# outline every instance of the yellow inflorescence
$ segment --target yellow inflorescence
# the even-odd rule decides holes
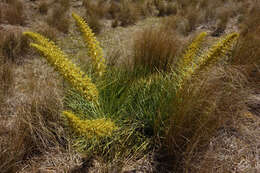
[[[51,41],[44,37],[39,34],[31,32],[25,32],[24,34],[30,37],[35,40],[38,44],[32,43],[31,46],[35,48],[42,53],[43,53],[49,63],[54,66],[55,69],[76,89],[87,99],[91,101],[97,102],[98,98],[98,92],[96,86],[92,83],[90,78],[81,71],[76,65],[72,63],[62,51]]]
[[[67,119],[68,120],[68,124],[73,130],[77,135],[82,136],[88,138],[96,137],[111,136],[113,131],[117,129],[116,125],[110,120],[105,118],[92,120],[82,120],[72,113],[67,111],[64,111],[63,114]]]
[[[192,75],[204,67],[208,66],[209,64],[221,59],[225,57],[232,49],[234,42],[238,39],[239,35],[238,33],[233,33],[229,34],[223,38],[214,45],[205,53],[201,56],[200,56],[195,59],[196,53],[199,50],[200,46],[206,35],[206,33],[201,33],[193,42],[189,47],[185,54],[181,60],[178,64],[178,68],[176,76],[176,82],[179,88],[181,88],[183,84],[183,82],[190,78]]]
[[[179,62],[177,66],[181,69],[186,68],[190,66],[192,66],[193,62],[194,62],[194,58],[196,55],[198,51],[201,47],[201,45],[207,35],[207,33],[205,32],[203,32],[199,34],[192,42],[186,51],[182,58]]]
[[[200,69],[204,67],[209,65],[209,64],[217,61],[221,58],[223,58],[229,53],[232,51],[232,48],[234,44],[237,40],[239,38],[239,34],[237,33],[232,33],[230,34],[229,34],[223,38],[214,45],[201,57],[197,63],[198,68],[196,69]]]
[[[205,38],[207,35],[207,33],[206,32],[202,32],[194,39],[180,60],[177,65],[177,70],[176,70],[178,78],[175,79],[179,81],[175,81],[180,88],[183,83],[183,81],[184,81],[192,75],[194,69],[193,68],[195,62],[195,58],[197,55],[201,47],[201,45],[205,39]]]
[[[88,54],[92,59],[95,71],[101,76],[105,71],[106,66],[105,65],[105,61],[102,49],[99,43],[95,37],[94,34],[91,29],[87,24],[81,17],[74,13],[72,15],[76,22],[76,23],[80,30],[83,36],[85,44],[88,49]]]

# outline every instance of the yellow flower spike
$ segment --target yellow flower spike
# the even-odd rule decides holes
[[[199,34],[192,42],[188,48],[180,61],[177,66],[178,66],[179,69],[181,69],[191,66],[193,61],[194,61],[194,58],[196,55],[201,46],[202,42],[204,41],[206,36],[207,36],[207,33],[205,32],[203,32]]]
[[[237,33],[232,33],[230,34],[229,34],[223,38],[211,47],[205,54],[200,57],[197,63],[197,67],[198,66],[195,70],[198,70],[203,68],[209,65],[210,64],[215,62],[219,60],[224,57],[231,52],[234,44],[238,39],[239,38],[239,34]]]
[[[201,44],[204,39],[206,35],[206,33],[202,33],[197,37],[195,39],[189,47],[183,57],[177,65],[177,72],[172,75],[175,75],[177,81],[176,81],[178,88],[182,88],[184,81],[188,80],[192,75],[210,64],[211,64],[225,57],[232,49],[233,45],[236,41],[238,39],[239,35],[238,33],[233,33],[229,34],[212,46],[211,46],[207,52],[198,57],[197,53],[201,46]]]
[[[27,36],[31,38],[38,43],[43,46],[47,48],[53,49],[52,48],[52,47],[56,47],[57,50],[58,48],[60,52],[60,49],[54,45],[56,44],[54,42],[49,40],[49,39],[45,37],[40,34],[32,32],[23,32],[23,35]]]
[[[83,19],[83,18],[74,13],[72,13],[72,16],[75,20],[78,27],[82,34],[85,44],[88,49],[88,54],[92,59],[93,65],[96,73],[100,76],[104,73],[106,68],[104,56],[102,49],[99,43],[95,37],[94,34],[91,29]]]
[[[190,76],[193,72],[193,68],[192,67],[194,66],[195,58],[198,54],[198,53],[201,48],[201,46],[207,35],[207,33],[206,32],[202,32],[197,36],[195,38],[189,46],[182,57],[177,64],[177,69],[175,72],[178,74],[174,74],[177,76],[176,82],[179,87],[181,87],[183,83],[186,79],[190,77]]]
[[[111,120],[102,118],[101,119],[89,120],[82,120],[80,119],[75,115],[71,112],[67,111],[63,111],[63,114],[66,118],[68,122],[68,124],[73,130],[77,135],[82,136],[87,138],[98,137],[111,136],[114,130],[118,129],[117,128],[116,126]]]
[[[65,79],[87,99],[96,103],[97,103],[98,99],[98,92],[96,86],[92,83],[90,78],[81,71],[80,68],[76,67],[67,57],[63,52],[54,45],[43,43],[47,45],[45,46],[33,43],[29,44],[40,52],[43,53],[48,62],[62,75]]]

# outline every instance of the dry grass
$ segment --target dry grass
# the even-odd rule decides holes
[[[107,3],[105,1],[101,0],[95,1],[87,0],[83,0],[83,5],[86,11],[86,16],[95,16],[100,19],[106,17],[108,17],[108,13],[109,7]]]
[[[260,51],[259,47],[260,43],[260,14],[259,16],[260,5],[255,5],[253,9],[247,15],[242,25],[242,30],[240,38],[235,50],[232,61],[233,64],[237,65],[241,65],[251,77],[257,79],[257,75],[258,77],[260,73]]]
[[[126,26],[132,25],[136,23],[140,17],[142,13],[141,14],[141,10],[140,5],[139,7],[137,3],[134,3],[130,1],[123,1],[119,3],[116,2],[112,2],[108,10],[108,14],[114,19],[113,23],[114,21],[113,27],[120,25],[125,27]]]
[[[92,30],[95,34],[97,34],[101,32],[103,26],[101,22],[99,17],[96,15],[92,15],[92,14],[90,15],[86,15],[85,19],[88,25]]]
[[[0,56],[0,103],[0,115],[2,116],[6,114],[6,108],[8,107],[7,102],[10,96],[12,96],[14,92],[15,82],[14,68],[14,64],[11,62]]]
[[[170,31],[163,28],[155,29],[148,28],[137,34],[135,39],[134,46],[134,56],[133,63],[135,68],[142,68],[152,72],[157,71],[166,71],[169,69],[169,65],[173,64],[174,59],[177,54],[180,47],[181,47],[181,43]]]
[[[164,16],[173,15],[177,14],[177,4],[172,2],[168,2],[164,0],[155,0],[154,3],[154,4],[158,11],[159,11],[158,16]]]
[[[5,12],[4,16],[5,20],[7,20],[8,23],[14,25],[24,25],[25,23],[24,4],[23,6],[23,3],[19,0],[14,0],[9,2],[8,1],[9,5]]]
[[[108,12],[112,19],[115,19],[118,15],[119,10],[120,12],[120,4],[113,1],[112,1],[109,7]]]
[[[21,33],[17,32],[18,33],[8,32],[1,32],[0,35],[2,39],[0,42],[0,55],[4,56],[5,58],[10,60],[13,62],[21,62],[24,58],[25,55],[29,52],[29,48],[28,39],[23,36],[22,35]]]
[[[13,91],[12,91],[14,87],[14,72],[13,65],[12,63],[7,61],[5,63],[2,58],[1,61],[1,71],[0,75],[1,85],[1,97],[6,97],[11,96]],[[4,100],[2,99],[1,99],[2,101]]]
[[[84,0],[83,3],[83,5],[85,9],[85,17],[86,21],[91,29],[92,29],[94,33],[99,34],[102,29],[103,26],[100,20],[108,15],[108,7],[105,1],[92,1]]]
[[[190,8],[189,12],[186,17],[188,22],[188,26],[186,27],[186,31],[184,32],[188,33],[193,31],[194,30],[195,30],[197,24],[198,18],[198,14],[199,12],[197,10]]]
[[[211,139],[209,147],[205,153],[197,159],[200,160],[200,164],[194,165],[194,171],[202,173],[214,172],[218,173],[227,172],[233,172],[234,169],[238,172],[256,172],[259,170],[258,147],[260,124],[259,118],[249,112],[241,113],[241,117],[235,119],[237,125],[226,128],[219,129],[217,135]]]
[[[255,81],[259,74],[260,41],[259,18],[259,9],[256,5],[247,15],[247,7],[241,8],[244,18],[243,22],[244,28],[233,55],[232,64],[221,67],[213,67],[202,72],[186,83],[169,105],[171,118],[166,132],[166,145],[169,149],[168,154],[172,155],[176,162],[172,163],[187,172],[215,172],[216,163],[223,172],[228,172],[225,166],[231,164],[233,160],[223,163],[221,152],[217,151],[219,156],[211,150],[206,154],[205,158],[201,157],[205,152],[211,138],[220,129],[233,123],[239,113],[244,110],[246,97],[248,90],[245,86],[250,86],[246,78],[239,69],[244,69]],[[0,119],[0,170],[5,173],[17,172],[23,166],[35,163],[45,171],[54,165],[54,171],[68,171],[74,157],[69,155],[70,159],[63,155],[62,150],[70,153],[60,113],[63,109],[62,100],[62,83],[58,84],[57,77],[52,71],[41,63],[37,66],[31,64],[24,65],[25,74],[17,80],[16,75],[24,71],[15,72],[17,65],[13,63],[20,59],[27,50],[27,44],[21,42],[20,35],[10,34],[0,41],[1,49],[1,58],[5,57],[0,64]],[[114,19],[114,26],[126,26],[134,24],[143,17],[154,15],[165,16],[173,14],[165,19],[164,28],[148,28],[138,33],[135,38],[133,52],[133,62],[134,68],[144,69],[149,72],[168,71],[180,49],[182,45],[175,33],[175,29],[186,36],[197,29],[198,24],[207,25],[215,25],[223,31],[230,20],[241,12],[235,13],[219,7],[225,3],[224,1],[205,0],[193,1],[185,0],[169,1],[157,1],[158,5],[148,2],[144,3],[135,1],[129,1],[124,3],[112,1],[109,10],[105,1],[89,1],[85,0],[84,4],[86,11],[86,19],[91,28],[97,33],[101,30],[100,20],[106,17]],[[61,0],[48,18],[48,24],[39,26],[36,30],[51,39],[56,41],[57,35],[57,30],[67,33],[69,21],[66,12],[69,8],[72,1]],[[103,105],[119,114],[125,114],[125,107],[118,111],[123,102],[125,95],[121,94],[129,85],[124,81],[133,80],[126,75],[118,82],[120,86],[109,88],[110,85],[116,85],[117,78],[105,79],[109,82],[102,89],[105,94],[111,92],[112,97],[107,97],[108,102]],[[105,172],[120,171],[125,161],[119,157],[112,159],[111,163],[106,162],[104,158],[99,158],[102,166],[95,163],[99,170]],[[134,93],[133,98],[137,97],[133,104],[138,101],[148,103],[139,106],[140,110],[145,110],[142,115],[150,115],[158,110],[150,111],[154,103],[145,100],[151,96],[158,94],[147,90],[147,97],[142,97],[143,91]],[[8,100],[13,97],[15,87],[24,98],[20,104],[15,103],[16,119],[1,116],[7,113],[5,107],[10,106]],[[131,155],[129,143],[122,145],[107,145],[109,158],[119,155]],[[120,46],[107,52],[108,62],[108,67],[118,68],[117,61],[124,53]],[[121,28],[127,33],[123,36],[117,33],[120,39],[116,38],[114,42],[122,44],[130,45],[128,41],[120,42],[131,35],[136,28],[132,29]],[[93,166],[86,161],[82,166],[81,170],[87,172],[88,168]],[[139,129],[135,131],[126,131],[126,138],[132,137]],[[1,13],[0,7],[0,21],[4,22],[6,13]],[[97,144],[96,154],[101,156],[101,146]],[[129,116],[132,120],[134,114],[139,112],[136,108]],[[32,172],[41,171],[32,166],[28,166]],[[151,82],[156,80],[144,77],[144,81]],[[57,156],[50,149],[57,148]],[[159,160],[163,164],[173,158],[166,160]],[[156,144],[160,143],[159,138],[155,137]],[[215,145],[223,146],[223,140]],[[140,133],[148,133],[141,128]],[[161,97],[158,102],[162,102],[165,98]],[[245,149],[242,153],[243,155],[249,150]],[[165,87],[159,82],[158,87]],[[147,121],[144,116],[142,124]],[[9,4],[17,1],[9,0]],[[140,85],[140,89],[148,85]],[[153,11],[156,6],[158,13]],[[115,75],[121,76],[116,70]],[[46,14],[45,9],[43,9],[42,14]],[[213,158],[218,157],[217,163]],[[135,124],[129,123],[133,128]],[[63,170],[61,166],[68,167]],[[158,170],[163,173],[163,168]],[[148,140],[153,137],[152,133]],[[106,86],[110,91],[105,90]],[[164,138],[163,134],[160,139]],[[104,144],[104,140],[100,144]]]
[[[9,120],[8,124],[1,124],[1,129],[5,129],[5,135],[0,135],[1,144],[0,149],[0,167],[2,172],[11,173],[16,171],[31,158],[37,155],[38,156],[54,147],[58,147],[61,148],[66,147],[67,143],[62,126],[62,121],[59,114],[62,108],[61,92],[55,80],[55,75],[47,75],[38,73],[34,70],[29,68],[25,71],[27,72],[26,77],[23,82],[27,82],[24,87],[21,83],[19,86],[26,96],[22,102],[14,103],[19,105],[16,110],[17,117],[11,121]],[[5,83],[10,86],[10,81]],[[7,96],[11,98],[11,95]]]
[[[66,11],[69,10],[71,3],[71,1],[69,0],[58,0],[58,2]]]
[[[4,19],[3,18],[3,10],[1,5],[0,8],[1,6],[0,11],[0,23],[3,23]]]
[[[58,29],[60,31],[64,33],[68,33],[70,24],[70,22],[69,18],[68,18],[66,13],[66,9],[59,5],[57,6],[59,7],[55,7],[52,11],[52,13],[48,16],[47,21],[48,24],[53,27]]]
[[[140,11],[140,15],[144,17],[155,16],[156,14],[156,7],[154,5],[153,1],[149,0],[145,0],[141,1],[137,1],[137,5]]]
[[[125,1],[121,4],[120,8],[120,12],[117,17],[118,21],[119,20],[121,24],[121,26],[126,26],[135,24],[138,20],[140,16],[140,12],[137,6],[136,5],[136,4],[126,1]]]
[[[45,23],[38,25],[37,28],[35,28],[36,31],[46,37],[54,41],[56,41],[58,36],[58,32],[60,32],[55,28]]]
[[[49,7],[47,2],[45,1],[41,1],[38,8],[40,13],[41,14],[46,15],[48,12]]]
[[[182,166],[186,171],[191,172],[192,162],[194,163],[194,158],[203,151],[211,138],[220,127],[225,127],[225,123],[231,120],[241,112],[246,109],[245,104],[245,99],[248,93],[246,88],[247,80],[240,71],[235,68],[229,67],[217,67],[208,72],[200,73],[198,77],[186,83],[176,96],[173,103],[173,113],[171,117],[168,134],[166,139],[168,147],[170,148],[170,152],[176,159],[180,161]]]

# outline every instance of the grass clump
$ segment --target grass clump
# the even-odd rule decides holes
[[[48,15],[47,19],[47,23],[51,26],[55,28],[61,32],[66,33],[68,33],[69,28],[70,24],[70,22],[68,18],[66,13],[67,9],[61,5],[57,5],[57,7],[53,9],[51,14],[49,15]]]
[[[93,60],[89,67],[94,69],[84,72],[73,64],[69,57],[64,53],[51,41],[36,33],[26,32],[25,35],[30,36],[36,43],[30,44],[44,55],[47,60],[71,85],[65,86],[66,92],[64,100],[64,107],[63,116],[71,137],[74,141],[74,146],[91,156],[102,156],[103,161],[110,162],[116,159],[127,159],[131,157],[141,158],[152,148],[166,147],[171,155],[175,155],[176,160],[182,163],[185,157],[184,165],[189,165],[191,159],[198,146],[206,143],[215,131],[225,120],[224,115],[238,111],[237,107],[220,116],[223,110],[227,109],[227,106],[234,102],[240,105],[241,97],[231,93],[240,91],[239,85],[242,80],[237,79],[232,70],[228,71],[229,66],[225,68],[232,53],[234,45],[239,37],[239,33],[231,33],[222,37],[212,45],[207,45],[206,39],[207,33],[203,32],[196,36],[183,55],[179,55],[180,42],[170,31],[164,28],[156,29],[146,29],[138,34],[134,41],[134,55],[132,68],[124,66],[107,66],[100,46],[90,28],[80,16],[72,14],[82,35],[88,52],[88,56]],[[223,70],[215,65],[220,63],[224,65]]]
[[[173,15],[177,14],[177,4],[172,2],[170,2],[163,0],[155,0],[154,3],[155,6],[159,12],[158,11],[158,16],[161,16],[159,17],[164,16]]]
[[[46,15],[48,11],[49,6],[48,6],[47,2],[43,1],[41,1],[38,8],[39,8],[40,15],[41,14]]]
[[[29,51],[29,45],[28,40],[26,37],[22,36],[22,34],[18,32],[16,33],[10,32],[6,32],[4,33],[0,33],[1,38],[0,45],[0,55],[4,56],[5,58],[13,62],[15,62],[17,63],[22,61],[24,57]]]
[[[241,36],[236,46],[232,60],[232,64],[242,66],[248,74],[250,76],[254,78],[254,81],[258,75],[260,71],[259,69],[260,65],[260,58],[259,60],[260,52],[259,46],[260,42],[260,29],[259,31],[260,23],[259,21],[260,17],[258,10],[260,9],[259,5],[256,4],[255,6],[250,13],[245,16],[246,20],[240,25],[242,25],[242,29]]]
[[[195,172],[200,171],[195,163],[195,159],[200,155],[207,146],[211,138],[219,128],[225,128],[226,122],[230,122],[235,117],[239,115],[240,111],[245,110],[245,102],[243,101],[248,93],[247,88],[246,90],[247,80],[243,74],[228,64],[226,67],[215,67],[205,72],[201,71],[189,81],[186,81],[185,83],[176,95],[173,100],[171,108],[172,113],[170,116],[170,123],[166,138],[166,144],[170,154],[178,164],[175,165],[183,165],[182,168],[186,171],[190,171]],[[175,167],[175,170],[180,170],[179,168]]]
[[[101,22],[101,19],[105,17],[106,17],[108,9],[107,5],[105,1],[90,1],[86,0],[82,2],[85,9],[85,18],[88,23],[88,25],[92,30],[95,34],[97,34],[101,32],[103,26]]]
[[[151,72],[160,71],[167,71],[174,61],[175,56],[178,54],[179,49],[181,45],[179,40],[175,37],[170,32],[169,30],[163,28],[155,29],[148,28],[143,31],[137,34],[134,43],[134,56],[133,63],[134,69],[143,69]]]
[[[129,1],[123,1],[119,3],[115,2],[112,2],[108,10],[110,16],[114,19],[113,24],[114,22],[113,26],[115,27],[119,25],[124,27],[135,24],[138,20],[140,17],[141,13],[140,9],[136,3]]]
[[[50,85],[56,82],[54,75],[49,73],[45,79],[39,78],[41,73],[39,69],[36,73],[34,69],[26,69],[25,73],[29,74],[30,78],[23,89],[23,93],[27,95],[27,99],[22,101],[23,102],[16,111],[16,117],[12,117],[8,111],[1,112],[1,130],[5,128],[5,135],[0,134],[0,167],[3,173],[11,173],[19,171],[21,169],[21,165],[25,163],[33,157],[41,155],[45,152],[57,147],[57,148],[64,149],[67,145],[67,141],[62,126],[62,120],[59,115],[62,108],[62,104],[61,100],[62,94],[61,89],[59,85]],[[9,123],[2,123],[3,117],[10,119],[9,121],[3,121]],[[4,81],[10,87],[12,86],[10,82]],[[6,96],[10,99],[13,96],[9,94]],[[13,123],[9,124],[11,119]],[[13,72],[16,69],[12,68]],[[6,116],[3,116],[2,112]],[[10,69],[10,64],[8,67]]]
[[[8,23],[14,25],[24,25],[25,23],[25,21],[24,6],[22,2],[18,0],[13,0],[15,1],[11,1],[10,0],[9,5],[6,11],[5,12],[4,16]]]

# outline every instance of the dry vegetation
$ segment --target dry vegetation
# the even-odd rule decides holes
[[[72,0],[45,1],[5,0],[0,2],[0,172],[6,173],[45,172],[66,172],[70,173],[91,172],[120,172],[124,173],[135,172],[215,172],[219,173],[230,172],[259,172],[260,112],[260,2],[253,0],[235,0],[231,1],[217,0]],[[39,33],[53,41],[68,55],[69,62],[62,64],[60,50],[50,46],[49,42],[29,38],[21,33],[30,30]],[[81,30],[84,40],[78,39],[79,34],[71,16],[72,11],[80,14],[94,33],[98,40],[87,30]],[[62,113],[65,109],[74,113],[78,119],[70,120]],[[74,63],[81,68],[84,78],[76,74],[78,69],[69,63]],[[90,100],[78,90],[87,90],[87,94],[98,100]],[[105,125],[97,125],[92,122],[108,121]],[[40,55],[30,48],[28,43],[40,51]],[[80,133],[91,131],[95,132],[88,136]],[[55,68],[50,68],[47,64],[48,60]],[[94,128],[89,131],[85,124]],[[105,59],[104,65],[100,57]],[[67,68],[72,71],[68,74]],[[43,59],[47,56],[47,62]],[[114,129],[110,135],[110,129]]]

